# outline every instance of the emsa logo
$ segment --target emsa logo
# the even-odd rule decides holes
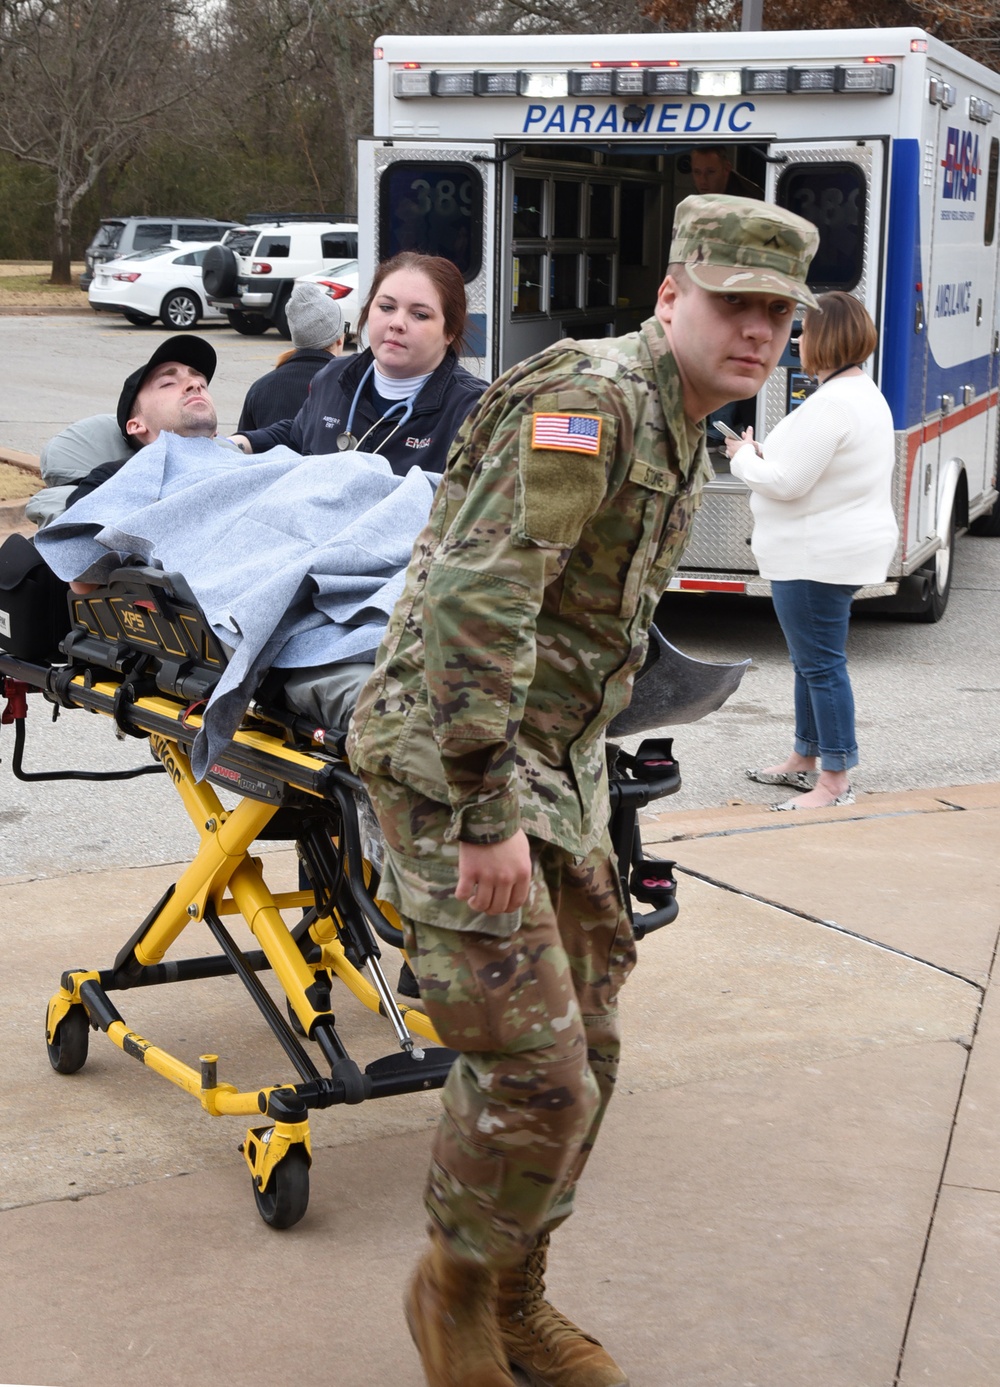
[[[950,126],[947,131],[946,152],[941,166],[945,169],[942,195],[944,199],[975,200],[977,195],[977,178],[981,171],[979,163],[979,136]]]

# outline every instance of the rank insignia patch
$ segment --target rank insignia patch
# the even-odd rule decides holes
[[[535,413],[532,417],[532,448],[537,449],[560,450],[596,455],[600,452],[601,428],[602,420],[597,416],[549,413]]]

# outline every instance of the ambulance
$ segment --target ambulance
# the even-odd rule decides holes
[[[863,301],[879,328],[879,347],[867,366],[891,406],[896,432],[894,499],[902,537],[886,584],[859,594],[923,620],[938,621],[948,602],[956,533],[1000,534],[997,485],[1000,288],[997,191],[1000,168],[1000,76],[915,28],[744,33],[380,38],[375,48],[373,135],[359,144],[361,283],[369,282],[376,262],[407,249],[448,256],[464,273],[474,331],[470,368],[488,378],[560,338],[590,339],[632,332],[651,314],[664,273],[674,207],[696,189],[691,161],[725,167],[729,188],[788,208],[817,224],[821,242],[809,276],[814,291],[845,289]],[[750,551],[751,517],[747,487],[730,474],[720,437],[708,434],[715,470],[674,588],[767,595]],[[799,367],[795,330],[787,353],[758,396],[730,409],[732,427],[752,425],[760,439],[814,387]]]

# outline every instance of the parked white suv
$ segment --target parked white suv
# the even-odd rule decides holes
[[[252,248],[242,255],[232,246],[224,244],[210,248],[203,264],[203,284],[210,304],[225,312],[231,326],[242,335],[261,335],[273,324],[284,337],[290,337],[285,308],[296,277],[322,270],[333,262],[356,258],[358,238],[357,222],[302,215],[282,218],[249,228],[257,233]]]

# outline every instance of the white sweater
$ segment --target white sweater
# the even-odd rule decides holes
[[[761,459],[750,444],[739,449],[731,461],[732,473],[750,486],[754,525],[752,548],[761,576],[770,580],[808,579],[831,584],[858,585],[883,582],[899,536],[891,499],[894,446],[893,422],[888,404],[869,376],[863,375],[832,378],[767,434]]]

